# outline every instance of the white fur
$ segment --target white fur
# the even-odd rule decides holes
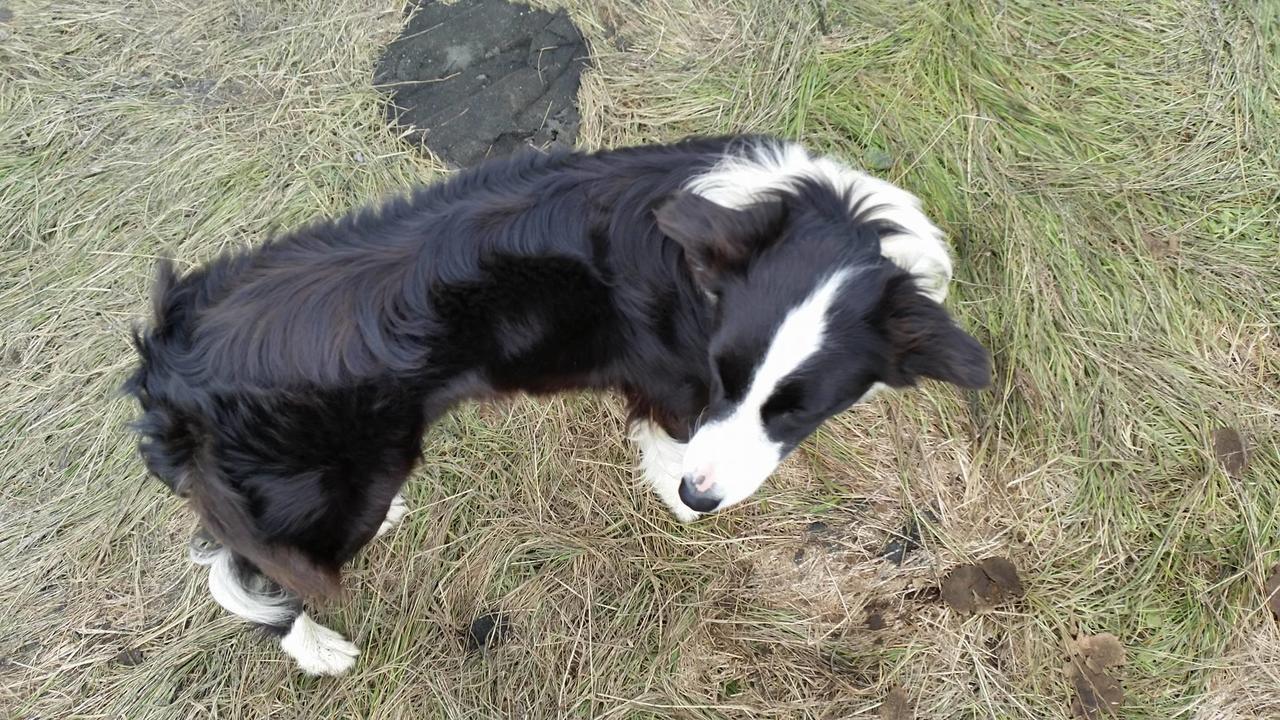
[[[401,494],[397,493],[394,497],[390,505],[384,520],[376,532],[374,537],[380,537],[399,525],[407,514],[409,510],[407,503]]]
[[[232,552],[221,547],[209,564],[210,570],[208,585],[213,599],[223,608],[235,615],[255,623],[272,626],[284,626],[292,620],[297,607],[294,601],[284,590],[268,585],[268,580],[260,575],[255,575],[252,582],[254,586],[248,587],[241,583],[240,576],[236,571]]]
[[[353,667],[359,654],[359,649],[337,632],[316,623],[303,611],[293,622],[291,629],[281,640],[281,647],[285,652],[296,660],[300,668],[308,674],[336,676],[344,674]]]
[[[236,572],[232,553],[224,548],[218,548],[210,563],[209,588],[214,600],[225,609],[237,616],[252,622],[277,627],[289,626],[290,630],[281,640],[281,648],[294,659],[305,673],[316,675],[341,675],[353,668],[359,649],[336,632],[316,623],[304,612],[297,614],[297,601],[286,592],[274,586],[263,576],[255,574],[249,581],[249,587],[241,583],[240,575]]]
[[[781,382],[821,348],[825,333],[827,311],[850,273],[842,270],[835,273],[822,282],[807,299],[789,312],[774,335],[743,399],[730,415],[702,426],[691,439],[684,456],[681,473],[713,483],[722,499],[719,508],[728,507],[750,496],[774,470],[783,457],[783,446],[769,439],[763,424],[761,409]]]
[[[788,189],[802,179],[814,179],[847,193],[853,206],[867,208],[867,219],[885,219],[902,228],[903,232],[884,236],[881,241],[882,255],[915,276],[922,292],[939,303],[945,298],[952,273],[952,265],[942,233],[922,211],[919,199],[912,194],[885,181],[855,170],[832,158],[812,155],[800,145],[788,142],[764,142],[746,146],[740,151],[728,155],[709,171],[690,180],[685,189],[726,207],[739,208],[750,204],[769,192]]]
[[[684,505],[678,494],[681,477],[681,464],[687,446],[674,440],[657,424],[647,420],[633,422],[629,430],[629,436],[638,447],[642,474],[658,496],[680,522],[690,522],[698,518],[699,513]]]

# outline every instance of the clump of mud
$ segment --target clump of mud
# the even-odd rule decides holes
[[[408,138],[454,166],[470,166],[486,158],[507,155],[523,146],[550,148],[573,145],[580,121],[576,100],[582,72],[587,64],[588,49],[582,35],[563,11],[549,13],[501,0],[464,0],[450,4],[421,0],[399,37],[388,46],[374,74],[375,85],[389,94],[388,113],[407,133]]]

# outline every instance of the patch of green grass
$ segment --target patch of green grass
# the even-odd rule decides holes
[[[0,481],[0,715],[20,717],[868,717],[893,684],[905,685],[922,718],[1068,718],[1064,639],[1076,632],[1114,632],[1129,647],[1124,718],[1263,717],[1280,710],[1280,695],[1264,670],[1280,661],[1280,637],[1262,607],[1261,581],[1280,558],[1277,417],[1280,413],[1280,119],[1277,115],[1280,10],[1223,3],[875,2],[568,2],[598,56],[583,88],[583,145],[594,147],[738,130],[782,132],[843,157],[914,191],[952,238],[958,266],[950,308],[995,353],[996,386],[970,398],[938,386],[881,400],[831,421],[748,507],[688,527],[676,525],[632,477],[619,408],[611,400],[578,396],[462,409],[431,430],[426,463],[408,490],[414,513],[351,568],[348,598],[316,612],[355,639],[364,653],[352,676],[320,680],[298,676],[273,644],[218,611],[183,554],[192,519],[144,475],[124,426],[135,410],[113,393],[132,360],[126,330],[144,312],[152,264],[162,254],[194,263],[322,214],[335,214],[440,172],[394,139],[369,83],[375,55],[400,27],[400,3],[109,3],[19,4],[0,28]],[[980,618],[958,617],[929,593],[952,565],[992,554],[1009,555],[1023,571],[1028,598]],[[1231,479],[1213,461],[1211,432],[1238,426],[1253,447],[1250,469]],[[462,631],[487,611],[510,619],[510,639],[480,655],[468,652]],[[898,568],[879,557],[888,538],[928,510],[920,547]],[[871,632],[864,620],[873,603],[888,627]],[[112,660],[125,648],[144,652],[137,666]]]
[[[1280,298],[1280,208],[1276,202],[1278,150],[1275,110],[1251,102],[1269,82],[1254,20],[1182,3],[1107,3],[1066,7],[1027,2],[943,7],[917,3],[878,27],[859,26],[814,58],[797,132],[854,158],[885,150],[895,160],[889,176],[919,194],[952,233],[960,266],[956,308],[967,324],[985,331],[1003,381],[982,400],[980,446],[996,494],[1008,481],[1052,467],[1022,487],[1020,515],[1038,549],[1033,612],[1025,620],[1038,632],[1025,652],[1050,666],[1067,632],[1112,630],[1129,642],[1134,671],[1128,681],[1135,717],[1170,717],[1210,689],[1211,672],[1233,639],[1257,621],[1261,580],[1276,558],[1279,489],[1261,479],[1275,473],[1276,321]],[[1208,454],[1210,433],[1217,426],[1244,427],[1256,442],[1252,481],[1225,477]],[[975,695],[968,702],[979,715],[992,700]]]
[[[1207,456],[1209,433],[1217,426],[1245,426],[1256,440],[1255,473],[1273,468],[1276,359],[1273,347],[1278,292],[1275,109],[1255,102],[1275,82],[1257,35],[1259,19],[1181,3],[1060,7],[1028,2],[939,7],[922,2],[898,9],[846,6],[845,24],[805,61],[805,71],[764,78],[791,90],[791,115],[774,126],[871,166],[888,165],[888,176],[919,194],[954,237],[960,270],[956,309],[995,349],[1002,384],[982,402],[978,448],[996,494],[1008,480],[1031,477],[1011,506],[1043,560],[1035,601],[1042,604],[1026,661],[1051,665],[1069,631],[1112,629],[1135,642],[1134,662],[1145,669],[1131,683],[1152,718],[1183,710],[1208,688],[1215,660],[1258,616],[1258,587],[1276,552],[1276,485],[1230,481]],[[933,713],[969,704],[980,715],[993,701],[983,695],[934,700]]]

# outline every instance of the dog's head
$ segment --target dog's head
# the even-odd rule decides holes
[[[939,231],[923,216],[913,195],[824,158],[811,158],[796,146],[770,147],[723,164],[670,197],[656,212],[660,230],[680,245],[695,281],[715,300],[717,319],[709,350],[712,399],[687,447],[680,498],[695,511],[708,512],[730,506],[750,496],[793,449],[827,419],[870,395],[878,386],[907,387],[926,377],[973,389],[988,385],[990,374],[989,356],[977,341],[958,327],[940,303],[952,270]]]

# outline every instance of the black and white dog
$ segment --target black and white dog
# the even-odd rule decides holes
[[[193,560],[210,566],[210,592],[230,612],[280,631],[283,649],[311,674],[340,674],[353,667],[358,648],[304,613],[301,599],[322,597],[338,588],[340,568],[373,538],[392,527],[407,511],[399,491],[419,456],[424,429],[460,400],[519,391],[541,393],[573,388],[615,389],[627,399],[644,478],[681,522],[747,499],[793,449],[825,420],[886,386],[900,388],[929,377],[976,389],[989,383],[989,356],[941,307],[952,271],[944,240],[910,193],[791,143],[766,137],[733,137],[583,154],[531,154],[493,161],[381,207],[301,229],[247,252],[224,256],[182,277],[163,267],[154,295],[154,325],[135,339],[141,364],[126,386],[145,410],[138,424],[146,467],[191,504],[218,543],[193,552]]]

